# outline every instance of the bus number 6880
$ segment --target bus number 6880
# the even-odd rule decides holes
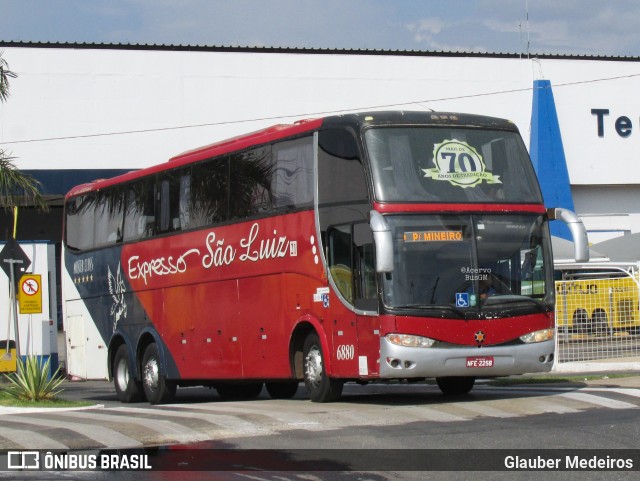
[[[337,360],[351,360],[354,358],[355,350],[353,345],[338,345],[336,354]]]

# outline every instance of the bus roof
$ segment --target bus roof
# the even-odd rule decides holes
[[[469,114],[440,112],[398,111],[378,111],[370,112],[352,113],[321,118],[301,120],[291,124],[280,124],[256,131],[227,139],[178,154],[167,161],[141,170],[135,170],[119,176],[107,179],[100,179],[76,186],[67,193],[66,198],[125,182],[180,166],[185,165],[232,152],[239,151],[255,146],[269,143],[277,140],[296,136],[318,129],[322,126],[350,126],[357,130],[365,126],[381,126],[401,124],[405,125],[450,126],[473,128],[490,128],[504,130],[518,131],[517,127],[510,121],[498,118]]]

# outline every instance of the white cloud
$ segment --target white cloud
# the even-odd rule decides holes
[[[446,24],[441,18],[426,18],[407,25],[407,29],[413,34],[415,41],[419,43],[430,42],[433,40],[434,36],[440,33]]]

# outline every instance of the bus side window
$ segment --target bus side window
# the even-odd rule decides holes
[[[123,198],[121,189],[115,189],[105,192],[99,192],[98,199],[95,211],[95,221],[94,242],[95,246],[103,246],[117,243],[122,241],[123,209]]]
[[[94,247],[95,242],[94,221],[96,202],[96,195],[89,194],[75,198],[69,202],[66,208],[66,243],[68,247],[78,250],[90,249]]]
[[[193,166],[189,190],[190,203],[189,208],[189,224],[190,228],[209,226],[226,221],[229,216],[229,161],[229,157],[223,157],[208,160]]]
[[[313,140],[311,136],[299,139],[278,143],[273,146],[274,171],[271,181],[271,190],[273,194],[275,208],[300,208],[313,206]]]
[[[330,129],[319,132],[318,147],[318,198],[320,227],[322,231],[333,225],[341,225],[351,222],[368,221],[370,206],[366,176],[363,165],[360,160],[357,140],[352,132],[340,129]]]
[[[353,303],[354,295],[354,279],[353,270],[351,225],[333,227],[328,230],[328,265],[331,276],[338,290],[341,294],[349,303]]]
[[[355,306],[361,309],[373,311],[377,311],[378,306],[377,297],[377,283],[374,259],[373,236],[371,229],[368,223],[358,223],[353,226],[353,235],[355,252],[354,259],[356,293]]]
[[[154,186],[152,178],[138,180],[129,186],[126,193],[125,206],[123,236],[123,241],[133,241],[152,236],[154,233],[155,220],[154,209]]]
[[[230,160],[229,181],[230,194],[229,199],[229,209],[230,219],[242,219],[257,215],[264,214],[271,210],[271,199],[272,167],[271,146],[254,148],[242,153],[232,155]]]
[[[181,171],[167,173],[160,178],[159,185],[159,200],[158,198],[159,222],[158,229],[160,233],[178,231],[184,228],[181,222],[181,210],[184,218],[185,210],[185,199],[181,196],[185,191],[190,189],[188,181],[189,176],[187,172]]]
[[[336,286],[343,297],[350,303],[361,309],[377,311],[377,298],[376,275],[374,264],[373,235],[367,222],[330,227],[328,231],[327,255],[329,271]]]

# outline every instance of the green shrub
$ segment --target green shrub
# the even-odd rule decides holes
[[[17,371],[10,374],[5,374],[5,378],[9,381],[9,386],[4,390],[7,394],[18,399],[33,401],[49,400],[54,398],[63,390],[59,388],[64,379],[59,376],[59,367],[51,377],[50,374],[50,357],[43,363],[43,359],[35,356],[27,356],[25,363],[20,359],[17,360]]]

